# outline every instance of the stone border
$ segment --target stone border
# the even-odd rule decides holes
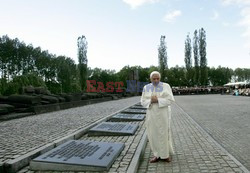
[[[121,111],[130,107],[135,104],[133,104],[131,105],[113,113],[105,117],[98,120],[90,125],[78,130],[71,134],[59,139],[47,144],[44,146],[38,148],[17,158],[4,163],[2,167],[0,163],[0,170],[3,169],[3,172],[10,173],[14,173],[26,166],[30,164],[28,163],[34,158],[66,142],[73,139],[78,139],[85,134],[86,134],[89,129],[104,121],[106,121],[108,120],[114,115],[121,112]]]
[[[99,98],[86,100],[76,101],[66,102],[53,104],[45,105],[41,105],[32,107],[32,111],[36,114],[38,114],[50,112],[61,110],[77,107],[91,104],[98,103],[102,102],[109,101],[113,100],[112,97],[102,97],[104,98]]]
[[[145,121],[141,121],[139,122],[136,121],[132,122],[128,122],[126,123],[133,124],[137,124],[139,125],[139,129],[137,130],[135,135],[131,136],[94,136],[89,137],[87,134],[80,138],[79,140],[84,140],[99,141],[117,143],[125,143],[125,147],[121,154],[120,154],[111,167],[107,172],[110,173],[115,173],[119,172],[120,173],[124,173],[137,172],[138,167],[140,162],[140,155],[143,155],[143,147],[146,142],[147,145],[147,137],[145,133]],[[90,173],[87,171],[81,171],[84,173]],[[29,169],[28,170],[24,173],[28,173]]]
[[[68,109],[77,107],[82,106],[98,103],[109,101],[111,101],[114,99],[111,97],[102,97],[104,98],[100,98],[85,100],[77,101],[58,103],[45,105],[41,105],[28,108],[31,112],[24,113],[20,113],[8,114],[0,116],[0,121],[5,121],[13,119],[22,118],[27,116],[31,116],[39,114],[51,112]]]
[[[143,135],[138,146],[134,155],[127,170],[128,173],[136,173],[138,169],[140,162],[140,158],[142,157],[146,147],[147,141],[147,139],[146,130],[145,130]]]
[[[242,164],[232,155],[221,145],[203,128],[197,123],[199,122],[195,122],[197,121],[193,119],[188,113],[183,110],[181,106],[179,106],[176,102],[176,104],[187,116],[187,118],[194,122],[195,126],[196,124],[197,126],[202,132],[206,134],[208,138],[211,138],[209,139],[215,143],[215,145],[216,145],[231,158],[240,168],[241,169],[246,173],[250,173],[250,171]]]
[[[0,122],[3,121],[5,121],[13,119],[21,118],[34,115],[36,114],[32,112],[27,112],[29,113],[14,113],[3,115],[0,116]]]

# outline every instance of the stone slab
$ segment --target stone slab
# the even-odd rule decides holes
[[[48,151],[54,148],[55,143],[50,143],[41,147],[23,155],[20,155],[22,156],[15,158],[17,159],[9,160],[9,161],[4,163],[4,171],[7,173],[15,173],[26,165],[28,165],[31,160]]]
[[[120,114],[113,115],[110,120],[111,121],[140,121],[144,120],[145,116],[146,115],[140,114],[128,114],[118,113]]]
[[[30,163],[30,169],[32,170],[49,171],[47,170],[60,171],[107,171],[111,166],[123,149],[125,145],[121,143],[115,143],[101,142],[82,140],[71,140],[61,145],[46,153],[34,159]]]
[[[126,113],[135,114],[146,114],[146,111],[148,110],[138,109],[126,109],[122,111],[122,113]]]
[[[148,109],[141,106],[131,106],[130,109],[140,109],[145,110]]]
[[[122,136],[133,135],[136,131],[139,126],[138,125],[138,124],[121,123],[113,122],[103,122],[94,127],[89,130],[88,133],[89,136]]]

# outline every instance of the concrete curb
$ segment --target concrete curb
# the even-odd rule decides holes
[[[134,105],[135,104],[131,104],[131,105],[122,109],[103,118],[102,118],[86,127],[82,128],[71,134],[59,139],[47,144],[46,145],[36,149],[21,156],[17,158],[4,163],[2,167],[0,163],[0,170],[2,169],[4,170],[0,172],[3,173],[14,173],[26,166],[28,166],[30,161],[36,157],[68,141],[74,139],[78,139],[85,134],[86,134],[89,129],[98,124],[104,121],[106,121],[110,119],[111,117],[112,116],[122,111],[123,110],[128,108]]]
[[[146,147],[147,141],[147,139],[146,130],[145,130],[139,144],[135,153],[131,161],[127,171],[129,173],[136,173],[138,169],[141,157],[142,157]]]
[[[197,121],[193,119],[188,113],[183,110],[181,106],[179,106],[176,102],[176,104],[187,116],[187,118],[194,122],[199,128],[202,132],[206,134],[210,140],[214,142],[217,146],[231,158],[240,168],[241,169],[245,172],[243,173],[250,173],[250,171],[242,164],[233,156],[221,145],[204,129],[197,123],[199,122],[195,122]]]

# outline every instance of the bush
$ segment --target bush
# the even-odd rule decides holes
[[[3,95],[4,92],[7,87],[6,84],[7,86],[7,80],[6,79],[2,79],[1,77],[0,82],[0,95]]]
[[[62,91],[61,86],[59,83],[51,81],[47,82],[46,81],[46,86],[47,86],[49,91],[54,94],[58,94],[61,93],[61,89]]]
[[[8,83],[4,83],[6,82],[3,80],[0,82],[2,86],[1,89],[1,94],[5,95],[18,94],[22,94],[23,92],[23,88],[29,86],[42,87],[46,87],[46,86],[42,79],[38,76],[34,74],[26,74],[28,75],[17,76],[13,78],[13,80]]]
[[[42,87],[46,88],[46,85],[42,78],[36,75],[36,74],[30,73],[32,74],[27,74],[26,76],[29,82],[29,84],[35,87]]]

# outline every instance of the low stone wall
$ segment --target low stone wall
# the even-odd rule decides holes
[[[32,109],[32,110],[35,114],[39,114],[44,113],[55,111],[66,109],[72,108],[75,107],[87,105],[96,103],[101,102],[112,100],[112,98],[110,97],[106,97],[104,98],[92,99],[88,100],[76,101],[60,103],[52,104],[48,105],[44,105],[34,106]]]
[[[44,105],[42,105],[32,106],[26,109],[25,112],[19,113],[14,113],[3,115],[0,116],[0,121],[4,121],[17,118],[21,118],[27,116],[31,116],[35,114],[39,114],[51,112],[56,111],[63,110],[71,108],[78,107],[91,104],[108,101],[115,99],[112,97],[102,97],[104,98],[99,98],[86,100],[76,101],[59,103]]]

